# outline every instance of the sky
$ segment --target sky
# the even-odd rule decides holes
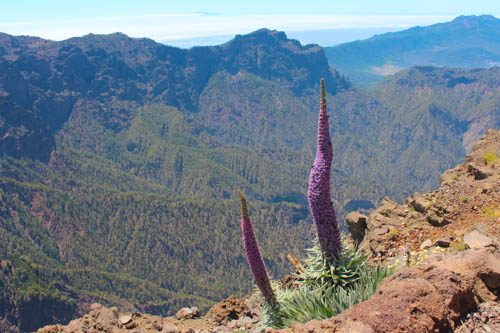
[[[122,32],[132,37],[145,37],[169,44],[183,47],[224,43],[236,34],[245,34],[261,28],[266,28],[285,31],[289,37],[298,39],[304,43],[334,44],[362,38],[367,38],[376,33],[401,30],[417,25],[427,25],[448,21],[459,15],[470,15],[491,14],[500,18],[500,0],[351,0],[347,1],[331,0],[308,1],[256,0],[251,1],[223,0],[186,0],[182,1],[162,0],[87,0],[83,1],[71,0],[3,0],[0,13],[0,32],[16,35],[28,35],[57,40],[94,33],[99,34]]]

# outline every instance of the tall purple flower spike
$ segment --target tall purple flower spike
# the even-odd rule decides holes
[[[323,252],[328,260],[339,256],[341,249],[340,233],[336,216],[331,199],[330,186],[330,177],[333,154],[332,145],[330,137],[328,117],[324,85],[324,78],[321,81],[321,99],[318,130],[318,145],[316,158],[310,174],[308,190],[308,197],[310,207],[316,227],[317,237]]]
[[[253,229],[252,223],[249,217],[246,199],[242,193],[238,189],[238,193],[241,199],[242,215],[241,226],[246,254],[249,265],[257,285],[267,302],[273,303],[274,295],[266,270],[262,257],[260,253]]]

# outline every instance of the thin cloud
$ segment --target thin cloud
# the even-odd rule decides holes
[[[158,41],[206,37],[222,35],[247,33],[265,27],[271,29],[290,31],[367,28],[394,27],[406,28],[417,25],[425,25],[448,21],[454,18],[449,16],[374,16],[306,15],[209,15],[205,13],[192,13],[190,14],[162,14],[142,16],[104,17],[70,20],[65,19],[53,21],[13,22],[0,23],[0,31],[16,35],[33,35],[55,40],[61,40],[90,33],[103,34],[115,32],[122,32],[133,37],[148,37]]]

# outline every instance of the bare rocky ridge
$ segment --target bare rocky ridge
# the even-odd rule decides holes
[[[493,239],[499,240],[500,231],[500,131],[489,130],[473,147],[471,153],[466,157],[464,162],[453,169],[446,171],[441,177],[440,187],[435,191],[424,194],[416,194],[406,199],[402,205],[385,198],[380,206],[368,216],[354,212],[347,215],[347,222],[355,239],[360,239],[360,235],[366,234],[359,246],[369,252],[375,260],[385,262],[391,258],[403,256],[412,251],[418,252],[433,246],[444,248],[458,246],[472,236],[463,237],[475,229]]]
[[[110,332],[117,333],[135,332],[148,333],[160,332],[165,333],[216,332],[231,332],[238,329],[251,329],[260,319],[260,312],[251,306],[256,304],[254,298],[242,300],[232,296],[216,305],[204,316],[200,316],[199,308],[182,308],[173,317],[163,317],[146,314],[125,312],[119,312],[117,308],[109,308],[97,303],[91,304],[91,311],[82,317],[72,321],[67,325],[50,325],[39,329],[38,333]]]

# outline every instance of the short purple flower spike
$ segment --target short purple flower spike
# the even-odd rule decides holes
[[[318,145],[316,158],[310,174],[308,190],[308,197],[310,207],[316,227],[318,240],[322,250],[328,260],[339,256],[341,249],[341,244],[340,233],[336,216],[331,199],[330,188],[330,177],[333,152],[330,136],[324,84],[324,78],[321,81],[321,99],[318,130]]]
[[[238,190],[239,195],[241,200],[242,214],[241,226],[246,254],[249,265],[257,285],[267,302],[273,303],[274,295],[266,270],[262,257],[260,253],[253,229],[252,223],[249,217],[246,199],[242,193]]]

